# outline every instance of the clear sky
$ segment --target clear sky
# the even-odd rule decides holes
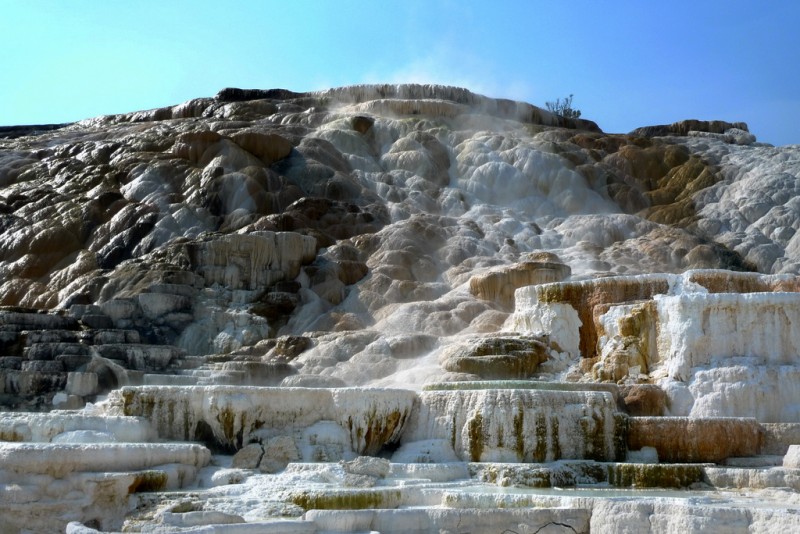
[[[573,106],[608,132],[627,132],[636,127],[690,118],[746,121],[759,140],[779,145],[800,143],[800,0],[672,0],[668,1],[560,0],[314,0],[0,0],[0,125],[54,123],[170,105],[201,96],[212,96],[222,87],[281,88],[302,91],[359,83],[410,82],[458,85],[489,96],[512,98],[543,106],[546,101],[574,94]]]

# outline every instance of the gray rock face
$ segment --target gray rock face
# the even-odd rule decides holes
[[[258,468],[264,454],[264,449],[259,443],[253,443],[243,447],[233,456],[232,463],[232,468],[253,469]]]
[[[259,465],[260,470],[267,473],[274,473],[283,470],[287,466],[289,462],[300,460],[300,454],[293,438],[285,435],[271,438],[264,444],[263,449],[264,453]]]

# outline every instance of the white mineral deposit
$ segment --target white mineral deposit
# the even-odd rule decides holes
[[[327,533],[762,532],[800,532],[800,145],[775,147],[757,142],[744,123],[694,120],[607,135],[593,121],[561,117],[527,103],[489,98],[461,88],[413,84],[352,86],[314,92],[228,89],[172,107],[95,118],[47,129],[14,129],[0,140],[0,532]]]

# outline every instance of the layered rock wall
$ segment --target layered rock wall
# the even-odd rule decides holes
[[[664,363],[670,377],[683,381],[689,380],[693,368],[705,367],[712,363],[725,365],[724,359],[751,358],[760,365],[788,365],[797,364],[797,356],[800,352],[800,334],[796,325],[800,320],[800,293],[759,293],[741,294],[723,293],[713,294],[691,293],[673,296],[662,296],[655,299],[659,326],[657,340],[657,359],[653,364]]]
[[[376,454],[384,445],[398,441],[403,427],[411,412],[414,398],[413,392],[404,390],[356,389],[256,388],[224,386],[190,387],[146,387],[124,388],[111,393],[110,400],[125,416],[144,417],[150,421],[160,436],[168,439],[190,441],[194,440],[207,441],[220,449],[237,450],[249,443],[283,435],[289,436],[301,448],[314,445],[304,433],[320,422],[332,421],[345,431],[347,437],[343,454]]]
[[[448,440],[460,459],[478,462],[485,461],[502,462],[548,462],[561,459],[586,458],[601,460],[614,460],[618,454],[615,437],[618,433],[615,401],[610,393],[548,390],[457,390],[421,392],[409,424],[409,429],[404,435],[404,442],[435,439]]]

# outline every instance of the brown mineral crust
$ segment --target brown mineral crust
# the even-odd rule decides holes
[[[652,384],[636,384],[630,385],[620,386],[620,396],[625,409],[629,415],[636,417],[654,417],[663,416],[666,408],[666,394],[659,386]]]
[[[597,347],[598,333],[594,318],[596,307],[610,304],[625,303],[642,300],[648,300],[657,294],[665,294],[669,289],[669,282],[666,276],[641,278],[626,278],[612,277],[586,281],[549,284],[540,287],[537,291],[538,301],[543,302],[560,302],[569,304],[577,311],[581,324],[579,331],[580,337],[580,353],[585,358],[593,358],[597,356]]]
[[[744,293],[767,292],[800,292],[800,277],[794,276],[789,277],[767,276],[756,273],[744,273],[720,270],[705,270],[690,273],[690,281],[697,283],[706,288],[710,293]]]
[[[231,138],[241,147],[257,157],[266,165],[271,165],[289,156],[293,148],[293,144],[283,137],[274,133],[251,129],[239,131]]]
[[[498,303],[503,309],[512,310],[514,306],[514,293],[516,289],[526,286],[545,283],[559,282],[569,277],[571,270],[556,258],[552,261],[536,259],[494,269],[484,274],[476,276],[470,279],[470,292],[478,298]]]
[[[450,373],[460,373],[476,375],[484,379],[522,379],[529,378],[541,363],[548,359],[548,339],[535,336],[519,336],[496,334],[485,336],[478,336],[451,347],[441,355],[440,362],[443,369]]]
[[[731,123],[719,120],[705,121],[693,119],[679,121],[668,125],[660,125],[641,127],[631,132],[629,135],[648,137],[676,135],[679,136],[686,136],[691,131],[698,131],[714,133],[723,133],[727,130],[733,128],[749,131],[746,123],[742,122],[737,122]]]
[[[629,419],[628,444],[629,450],[639,450],[643,447],[653,447],[657,450],[659,461],[677,463],[702,463],[706,462],[719,463],[727,458],[753,456],[760,454],[764,433],[760,424],[754,418],[699,418],[677,417],[632,417]]]

